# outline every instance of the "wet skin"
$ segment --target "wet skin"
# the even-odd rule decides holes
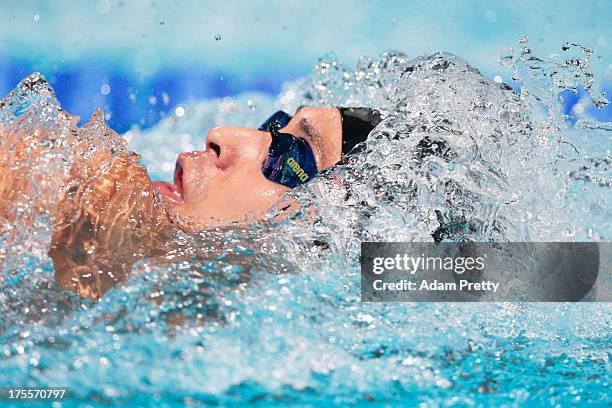
[[[60,286],[86,297],[98,299],[108,290],[129,278],[132,263],[144,258],[161,257],[173,250],[174,234],[180,229],[190,232],[224,225],[241,224],[257,219],[276,203],[289,188],[267,180],[260,169],[271,142],[271,133],[241,127],[221,126],[210,130],[203,151],[181,153],[178,158],[174,184],[159,182],[152,183],[145,169],[134,156],[126,152],[112,157],[109,153],[96,154],[86,159],[76,154],[67,180],[71,180],[71,188],[63,188],[57,198],[37,202],[36,207],[53,215],[53,233],[49,253],[54,265],[56,282]],[[0,139],[7,143],[15,143],[14,149],[0,152],[0,217],[10,223],[15,222],[14,203],[24,196],[34,197],[29,181],[29,168],[15,168],[10,164],[26,161],[28,157],[45,154],[44,143],[38,143],[46,133],[37,131],[33,134],[0,134]],[[301,108],[282,131],[307,140],[313,150],[319,171],[332,166],[341,159],[341,117],[337,108]],[[77,145],[82,142],[76,127],[74,135],[69,135],[67,143]],[[97,169],[107,166],[109,170],[98,176]],[[0,252],[0,268],[4,261],[4,254]],[[160,191],[161,199],[154,193]]]
[[[289,188],[266,179],[262,173],[261,166],[267,156],[271,140],[271,133],[253,129],[231,126],[222,126],[211,129],[206,138],[205,150],[181,153],[177,160],[173,184],[165,182],[153,182],[156,187],[165,200],[179,216],[191,220],[194,229],[232,224],[238,224],[256,220],[272,207]],[[312,148],[319,171],[332,166],[340,160],[342,147],[342,126],[340,112],[335,108],[304,107],[299,110],[288,124],[281,131],[305,139]]]

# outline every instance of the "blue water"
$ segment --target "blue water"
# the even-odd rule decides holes
[[[546,1],[535,8],[528,4],[505,1],[488,4],[477,1],[417,1],[407,5],[401,1],[389,1],[383,6],[367,1],[352,1],[350,6],[322,1],[274,0],[264,6],[253,4],[230,5],[210,4],[204,7],[197,2],[181,1],[164,2],[101,0],[76,4],[66,1],[55,2],[53,6],[38,2],[3,2],[0,17],[0,94],[4,95],[30,72],[43,72],[54,88],[65,109],[86,119],[95,108],[103,107],[112,128],[122,134],[134,126],[148,128],[189,100],[236,95],[246,91],[261,91],[275,97],[285,82],[308,74],[319,56],[333,50],[343,62],[354,64],[361,55],[377,55],[386,49],[397,49],[414,56],[444,51],[462,55],[491,79],[498,75],[511,84],[510,72],[497,63],[501,50],[517,41],[521,35],[529,35],[532,46],[541,56],[559,52],[566,41],[588,45],[595,50],[591,63],[596,77],[609,94],[612,87],[612,71],[609,66],[612,55],[612,34],[607,23],[612,17],[612,8],[604,1],[594,1],[587,6],[576,0]],[[602,112],[589,109],[587,113],[606,121],[612,119],[612,110],[608,107]],[[569,99],[565,107],[569,112],[575,100]],[[100,92],[105,84],[110,87],[107,94]]]
[[[50,229],[47,218],[39,216],[30,199],[18,204],[23,217],[5,226],[2,249],[10,259],[2,272],[0,385],[70,386],[69,406],[114,404],[154,406],[193,404],[327,405],[372,404],[491,406],[605,404],[609,397],[610,303],[544,304],[360,303],[357,244],[363,240],[431,240],[431,211],[438,209],[449,213],[470,207],[469,223],[490,222],[490,205],[513,202],[511,206],[497,206],[496,228],[475,229],[462,240],[609,240],[611,229],[605,206],[609,197],[609,176],[589,160],[600,157],[609,124],[584,121],[569,127],[547,86],[552,71],[572,74],[551,77],[554,82],[573,78],[563,86],[588,86],[588,66],[563,68],[563,60],[536,67],[524,46],[506,59],[522,82],[522,97],[492,81],[486,81],[463,60],[446,54],[415,60],[387,53],[352,70],[328,58],[305,81],[292,85],[275,101],[264,95],[206,101],[187,106],[182,118],[168,118],[153,129],[131,133],[131,147],[148,146],[154,157],[168,136],[182,138],[183,130],[209,126],[206,120],[224,120],[237,115],[247,124],[270,109],[267,104],[294,105],[304,104],[303,94],[318,100],[317,104],[338,104],[345,98],[363,98],[359,103],[395,106],[394,114],[370,136],[370,147],[349,166],[341,166],[294,193],[302,207],[321,216],[315,224],[302,216],[264,225],[178,236],[182,250],[171,257],[145,259],[132,266],[132,278],[96,303],[58,289],[53,282],[51,263],[45,254]],[[443,140],[472,157],[470,140],[477,139],[481,160],[496,169],[489,174],[477,160],[465,169],[449,161],[430,168],[428,162],[407,164],[403,148],[420,135],[414,125],[430,123],[442,113],[449,118],[450,135]],[[9,98],[3,110],[5,129],[67,125],[50,89],[37,79],[39,85]],[[37,195],[62,184],[63,166],[71,160],[69,151],[58,168],[44,165],[46,185]],[[349,189],[364,202],[334,202],[339,180],[350,180]],[[111,149],[121,139],[107,136],[96,149]],[[37,175],[40,164],[58,157],[51,154],[27,166]],[[328,253],[310,247],[314,239],[329,242]],[[457,195],[443,195],[450,179],[457,183]],[[580,169],[585,178],[569,178],[569,169]],[[471,103],[473,97],[487,102],[489,109]],[[404,182],[410,178],[417,187],[417,194]],[[435,127],[429,136],[446,137]],[[542,116],[534,104],[552,114]],[[177,326],[175,316],[187,319]],[[591,88],[593,100],[602,100]],[[387,187],[377,192],[377,182]]]

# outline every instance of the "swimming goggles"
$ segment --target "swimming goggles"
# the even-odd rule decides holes
[[[277,111],[257,129],[271,133],[272,139],[267,156],[262,165],[262,171],[265,177],[269,180],[283,185],[290,188],[293,188],[308,181],[317,174],[317,168],[314,154],[309,144],[303,139],[290,134],[278,131],[287,125],[292,117],[288,114],[282,111]]]
[[[292,116],[282,111],[277,111],[260,126],[258,130],[271,133],[272,140],[267,156],[262,165],[262,172],[268,180],[293,188],[306,182],[315,177],[318,171],[314,154],[307,141],[288,133],[280,132],[291,120]],[[382,119],[379,111],[367,108],[338,108],[341,114],[342,122],[342,155],[347,156],[356,145],[366,140],[368,135]]]

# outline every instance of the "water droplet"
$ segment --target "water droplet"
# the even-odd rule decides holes
[[[33,19],[36,23],[37,22],[40,20],[40,16],[39,14],[35,14],[33,17]]]
[[[178,106],[175,110],[175,115],[178,117],[183,117],[185,113],[185,111],[184,107],[180,106]]]
[[[607,46],[607,38],[604,36],[602,35],[598,37],[597,41],[598,45],[599,45],[603,47]]]
[[[487,10],[484,14],[484,18],[486,22],[491,23],[493,23],[497,21],[497,15],[495,11],[491,10]]]
[[[579,102],[580,103],[577,103],[573,106],[572,111],[576,114],[581,115],[585,113],[586,109],[585,105],[584,104]]]
[[[103,84],[100,89],[100,93],[103,95],[107,95],[111,92],[111,88],[110,85],[106,84]]]
[[[96,12],[99,14],[103,14],[107,13],[110,9],[111,8],[111,4],[110,0],[99,0],[96,4]]]

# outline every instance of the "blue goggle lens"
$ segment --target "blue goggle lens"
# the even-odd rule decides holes
[[[310,180],[317,174],[317,170],[315,157],[310,146],[304,139],[296,137],[290,134],[278,132],[278,129],[285,127],[292,117],[285,112],[279,111],[274,114],[259,127],[259,130],[272,132],[272,141],[269,149],[268,156],[262,165],[262,171],[265,177],[269,180],[283,185],[290,188],[293,188]]]
[[[292,116],[283,111],[277,111],[266,120],[257,130],[268,132],[272,131],[272,125],[276,123],[280,128],[284,128],[289,122],[292,118]]]

